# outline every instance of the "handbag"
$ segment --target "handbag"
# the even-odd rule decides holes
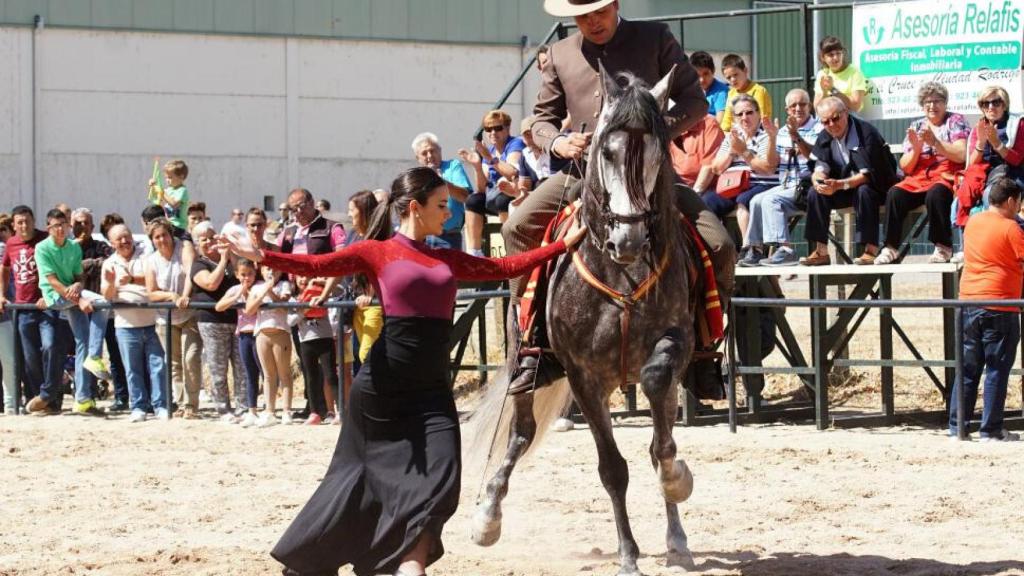
[[[749,187],[749,170],[728,170],[719,176],[716,185],[716,191],[718,195],[725,199],[733,199]]]

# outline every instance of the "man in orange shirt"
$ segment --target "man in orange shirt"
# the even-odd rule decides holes
[[[970,218],[964,232],[965,257],[960,289],[960,300],[1020,300],[1024,283],[1024,234],[1015,218],[1021,208],[1021,189],[1012,179],[1004,178],[995,183],[991,189],[989,209]],[[981,441],[1017,441],[1020,436],[1003,429],[1003,418],[1009,373],[1014,363],[1020,336],[1020,308],[997,306],[992,307],[968,307],[963,310],[963,374],[962,378],[967,410],[965,421],[969,424],[974,411],[982,369],[986,371],[983,398],[983,409],[980,431]],[[960,393],[959,384],[954,387],[950,403],[950,436],[956,435],[957,399]]]
[[[702,121],[695,124],[672,141],[669,150],[674,171],[687,186],[693,187],[702,166],[709,165],[716,155],[724,138],[724,134],[714,116],[706,115]],[[709,188],[714,187],[714,182],[710,182]]]

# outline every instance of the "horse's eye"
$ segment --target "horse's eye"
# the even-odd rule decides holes
[[[615,154],[611,149],[607,148],[602,148],[601,153],[604,159],[608,161],[615,161]]]

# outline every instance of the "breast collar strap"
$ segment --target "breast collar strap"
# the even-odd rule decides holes
[[[629,327],[632,309],[656,284],[666,269],[670,261],[670,251],[666,249],[659,263],[649,276],[629,294],[618,291],[604,283],[593,274],[587,267],[579,251],[575,251],[572,256],[574,267],[587,284],[609,297],[621,306],[620,325],[621,336],[620,353],[620,388],[624,393],[628,385],[627,379],[629,370],[628,361]]]

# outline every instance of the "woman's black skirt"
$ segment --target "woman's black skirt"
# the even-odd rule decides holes
[[[419,318],[387,318],[383,332],[353,382],[340,436],[327,475],[272,551],[272,556],[298,574],[333,574],[340,567],[351,563],[357,576],[395,572],[402,557],[414,547],[421,535],[431,541],[428,564],[443,556],[441,536],[444,523],[455,513],[459,501],[461,462],[459,421],[448,378],[448,347],[451,320]]]

